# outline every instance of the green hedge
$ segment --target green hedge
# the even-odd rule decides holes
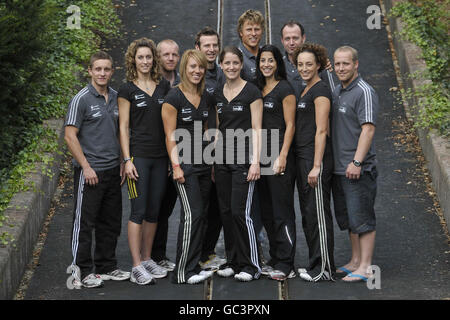
[[[2,214],[15,192],[31,187],[24,185],[23,178],[34,166],[37,161],[51,161],[40,156],[43,152],[54,150],[57,136],[49,130],[43,128],[42,123],[46,119],[62,117],[72,96],[85,84],[85,72],[88,60],[91,54],[100,48],[102,39],[118,37],[120,22],[111,0],[87,0],[74,2],[70,0],[8,0],[0,2],[0,115],[0,213],[0,226],[6,221]],[[66,25],[71,14],[66,12],[67,8],[74,3],[80,8],[80,29],[69,29]]]
[[[416,0],[414,1],[406,1],[398,3],[392,8],[390,14],[396,17],[400,17],[405,24],[405,28],[400,35],[420,47],[422,51],[422,55],[427,67],[426,73],[410,75],[413,77],[418,77],[431,80],[431,83],[423,85],[414,92],[410,91],[406,93],[408,97],[414,97],[420,102],[420,106],[415,106],[418,110],[419,115],[415,121],[417,126],[426,129],[436,129],[444,136],[450,136],[450,103],[449,99],[450,73],[449,59],[450,49],[449,24],[448,25],[449,17],[450,0]]]

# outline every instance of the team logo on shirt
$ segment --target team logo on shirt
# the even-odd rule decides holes
[[[212,88],[206,88],[206,91],[211,94],[213,94],[215,90],[213,89],[215,88],[210,87]]]
[[[144,99],[145,97],[145,95],[143,94],[138,94],[140,95],[135,95],[135,100]]]
[[[137,105],[136,106],[140,108],[141,107],[146,107],[147,105],[146,101],[144,101],[137,103]]]
[[[236,129],[227,129],[222,131],[214,129],[209,129],[205,133],[202,121],[193,121],[194,117],[190,115],[181,119],[194,130],[187,130],[184,128],[176,129],[174,135],[170,138],[177,143],[177,151],[179,155],[179,160],[186,164],[211,164],[215,163],[220,164],[245,164],[247,160],[252,162],[252,139],[256,135],[253,129],[244,130],[240,128]],[[260,155],[260,163],[266,165],[266,168],[261,168],[261,175],[274,175],[273,167],[279,155],[279,129],[261,129],[261,135],[262,141],[271,141],[271,149],[265,148],[263,143]],[[224,143],[232,140],[233,147],[228,148]],[[201,115],[206,115],[206,110],[201,110]]]
[[[181,113],[184,114],[191,113],[191,111],[192,111],[190,107],[186,107],[182,108],[182,109]]]
[[[240,112],[244,111],[243,110],[243,106],[239,105],[235,105],[237,106],[233,106],[233,111]]]
[[[203,117],[208,117],[208,111],[203,111]]]
[[[301,104],[300,102],[297,106],[298,109],[305,109],[306,107],[306,105],[303,101]]]
[[[338,107],[338,111],[342,113],[346,113],[346,107],[342,105]]]
[[[273,109],[274,105],[274,103],[272,102],[264,102],[264,107],[267,108]]]
[[[94,118],[101,117],[102,115],[100,108],[100,106],[98,105],[92,105],[91,104],[90,109],[92,113],[91,117],[92,116]]]
[[[187,116],[189,117],[183,117],[182,120],[185,121],[192,121],[192,116]]]
[[[223,102],[218,102],[216,106],[217,108],[217,113],[222,113]]]
[[[158,103],[161,104],[163,104],[164,100],[165,99],[158,99]]]

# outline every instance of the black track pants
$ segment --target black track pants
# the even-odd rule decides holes
[[[215,178],[219,204],[224,231],[225,249],[229,266],[237,273],[242,271],[251,274],[255,279],[260,277],[260,270],[256,236],[253,221],[250,215],[253,197],[255,182],[247,182],[248,166],[240,165],[215,165]]]
[[[192,276],[201,272],[199,264],[206,227],[206,221],[208,213],[209,202],[211,186],[211,170],[202,173],[195,173],[185,176],[185,183],[182,184],[175,182],[177,191],[181,204],[180,221],[177,244],[176,266],[172,276],[172,282],[177,283],[185,283]]]
[[[222,228],[222,224],[220,216],[220,212],[219,208],[215,183],[212,183],[207,221],[207,226],[205,236],[205,240],[203,244],[201,259],[202,262],[209,260],[209,256],[215,254],[215,248]]]
[[[320,268],[322,271],[326,269],[333,272],[335,271],[334,258],[334,240],[333,223],[330,206],[332,167],[333,166],[331,153],[325,152],[319,177],[319,182],[317,188],[312,188],[308,183],[308,175],[313,167],[313,161],[296,157],[297,182],[297,186],[299,197],[300,207],[302,218],[302,225],[309,251],[309,270]]]
[[[270,247],[271,264],[274,268],[282,271],[287,274],[294,269],[294,263],[296,244],[296,231],[294,201],[294,193],[292,187],[292,180],[294,179],[295,159],[293,155],[288,157],[286,170],[284,175],[263,175],[258,182],[259,193],[260,197],[262,220],[264,227],[267,233]]]
[[[100,274],[109,272],[115,270],[117,266],[116,256],[115,253],[117,244],[117,240],[120,234],[122,218],[122,199],[120,183],[120,169],[117,167],[112,169],[96,172],[99,181],[96,186],[92,186],[85,184],[83,173],[81,168],[74,168],[74,195],[75,203],[72,236],[72,244],[73,264],[79,267],[81,272],[81,280],[86,276],[93,272],[92,253],[92,233],[95,229],[95,245],[94,254],[95,272]]]

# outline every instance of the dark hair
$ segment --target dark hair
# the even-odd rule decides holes
[[[112,65],[113,65],[113,58],[107,53],[103,51],[99,51],[91,55],[89,63],[89,68],[92,68],[93,65],[96,60],[110,60]]]
[[[304,36],[305,34],[305,30],[303,26],[300,22],[294,20],[290,20],[284,24],[280,30],[280,34],[282,39],[283,37],[283,29],[287,26],[288,26],[292,27],[296,25],[300,28],[301,34],[301,36]]]
[[[273,55],[277,65],[277,67],[274,75],[276,80],[286,80],[286,71],[285,66],[282,55],[280,51],[276,46],[270,44],[266,44],[260,49],[256,58],[256,74],[257,86],[262,90],[266,84],[266,80],[261,71],[259,66],[260,64],[260,59],[263,52],[271,52]]]
[[[321,45],[312,43],[305,43],[302,45],[294,51],[294,61],[296,68],[298,64],[298,55],[303,52],[307,52],[312,53],[315,57],[316,63],[320,64],[320,68],[319,68],[318,72],[320,72],[324,69],[327,64],[328,57],[326,48]]]
[[[233,46],[226,46],[220,53],[219,58],[219,62],[222,63],[224,59],[225,54],[227,53],[231,53],[237,55],[241,63],[243,63],[243,55],[241,51],[237,47]]]
[[[203,36],[217,36],[219,48],[220,48],[220,38],[218,33],[212,28],[208,26],[207,26],[201,30],[196,34],[195,43],[194,45],[199,47],[200,49],[200,38]]]

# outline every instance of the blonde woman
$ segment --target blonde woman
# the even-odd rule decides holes
[[[199,263],[206,225],[211,187],[211,165],[204,163],[203,158],[193,153],[198,150],[202,151],[206,145],[203,141],[203,135],[207,127],[209,112],[214,104],[212,98],[205,90],[205,74],[207,67],[206,55],[197,50],[188,50],[183,54],[180,64],[180,84],[169,92],[164,102],[162,110],[162,116],[166,138],[166,146],[171,162],[173,178],[181,204],[180,223],[177,246],[176,265],[172,279],[173,283],[182,283],[195,284],[203,281],[212,275],[212,271],[201,271]],[[183,145],[176,143],[175,132],[184,134],[182,139]]]
[[[170,88],[169,82],[163,79],[159,69],[158,56],[154,42],[146,38],[140,38],[129,45],[125,57],[127,82],[120,87],[118,95],[120,135],[120,141],[124,164],[124,175],[127,179],[131,204],[131,212],[128,224],[128,240],[133,262],[131,277],[132,282],[142,285],[154,283],[153,278],[161,278],[167,276],[167,271],[156,264],[151,258],[151,250],[157,226],[158,217],[164,193],[167,177],[168,158],[164,142],[164,133],[161,118],[161,107],[165,96]]]

